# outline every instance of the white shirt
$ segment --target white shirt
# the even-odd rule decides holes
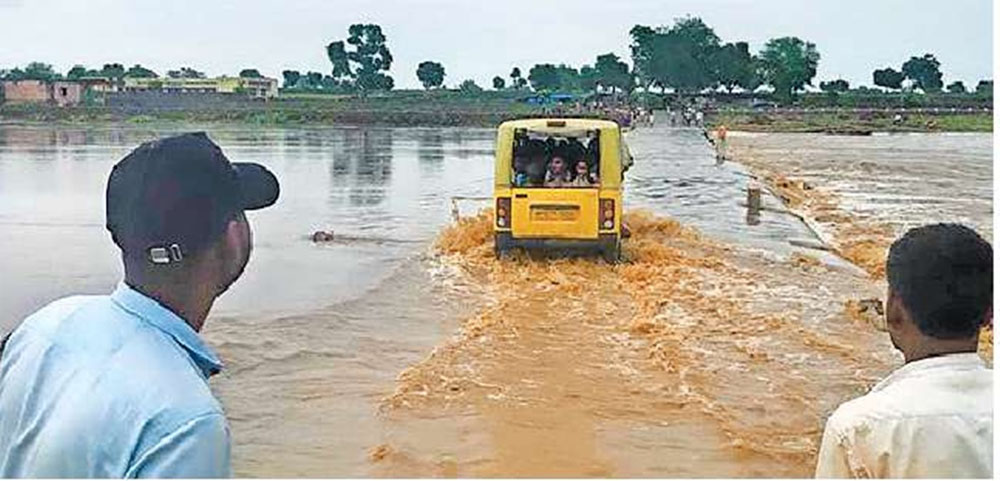
[[[828,420],[823,436],[816,473],[816,478],[871,477],[992,478],[993,446],[992,413],[992,372],[976,353],[961,353],[929,358],[909,363],[896,370],[874,387],[869,394],[842,404]]]

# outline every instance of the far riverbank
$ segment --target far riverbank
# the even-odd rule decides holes
[[[596,111],[577,104],[553,105],[538,105],[512,95],[466,95],[454,93],[410,92],[368,98],[326,95],[295,95],[266,101],[249,99],[220,101],[217,97],[179,101],[144,102],[119,105],[100,105],[61,107],[45,104],[0,104],[0,122],[33,122],[70,125],[176,123],[256,125],[273,127],[302,126],[465,127],[493,127],[506,120],[529,117],[601,117],[612,115],[617,121],[625,107]],[[758,132],[798,132],[866,135],[876,131],[899,132],[991,132],[993,125],[992,110],[981,108],[941,109],[835,109],[821,108],[756,110],[744,109],[717,110],[710,107],[705,110],[707,127],[725,125],[731,130]],[[664,123],[669,118],[665,111],[657,110],[657,123]]]

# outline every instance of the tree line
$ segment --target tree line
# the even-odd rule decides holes
[[[542,63],[531,66],[525,75],[516,65],[508,75],[492,77],[492,87],[496,90],[518,90],[582,92],[600,91],[629,94],[638,89],[649,92],[655,89],[690,94],[723,89],[727,92],[754,91],[763,85],[769,87],[777,101],[789,102],[814,81],[821,56],[815,44],[796,37],[781,37],[768,40],[759,52],[752,53],[746,41],[724,42],[700,17],[677,18],[671,26],[634,26],[628,33],[631,66],[612,52],[598,55],[592,63],[576,67],[562,63]],[[332,69],[328,72],[286,70],[281,73],[283,90],[365,95],[394,89],[394,79],[388,73],[393,62],[386,35],[378,24],[354,24],[349,27],[346,39],[329,42],[325,50]],[[909,58],[897,69],[889,67],[874,70],[873,85],[892,91],[940,92],[944,86],[940,62],[930,53]],[[75,65],[64,78],[101,77],[119,81],[124,78],[158,77],[157,73],[138,64],[127,69],[120,63],[110,63],[97,70]],[[48,64],[33,61],[23,69],[0,70],[0,78],[11,80],[29,79],[52,80],[63,78]],[[442,88],[446,77],[446,67],[437,61],[427,60],[417,65],[415,77],[426,90]],[[818,83],[821,90],[833,94],[852,90],[847,80],[835,79]],[[166,72],[169,78],[204,78],[204,74],[188,66]],[[458,84],[458,91],[475,94],[484,90],[472,80],[467,78]],[[964,93],[969,91],[961,81],[954,81],[945,88],[949,93]],[[974,87],[977,93],[992,93],[992,80],[982,80]],[[242,77],[262,77],[258,70],[249,68],[238,73]]]
[[[75,65],[67,71],[65,75],[56,72],[52,65],[41,62],[30,62],[23,69],[18,67],[8,70],[0,69],[0,79],[13,81],[26,80],[52,81],[59,80],[77,80],[87,78],[101,78],[113,81],[120,81],[125,78],[161,78],[158,73],[139,64],[134,65],[127,69],[121,63],[111,63],[105,64],[99,69],[93,69],[80,65]],[[174,70],[168,70],[165,74],[165,78],[206,78],[205,73],[189,67],[181,67]],[[244,78],[264,78],[257,69],[249,68],[240,71],[238,75]]]
[[[493,76],[492,87],[496,90],[519,90],[583,92],[596,91],[630,93],[637,89],[668,91],[691,94],[720,89],[732,93],[737,90],[754,91],[763,85],[771,89],[776,100],[789,102],[814,81],[821,56],[815,44],[796,37],[780,37],[769,40],[759,52],[752,53],[746,41],[725,42],[697,16],[675,19],[673,25],[655,27],[636,25],[629,32],[632,67],[613,53],[598,55],[593,63],[576,67],[562,63],[540,63],[529,68],[525,77],[520,67],[514,67],[510,74]],[[319,90],[361,94],[392,89],[394,81],[388,72],[393,59],[380,25],[356,24],[349,27],[347,40],[331,42],[327,47],[327,55],[333,66],[331,73],[283,71],[284,89]],[[892,67],[873,71],[873,84],[891,90],[919,90],[928,93],[940,92],[942,86],[940,64],[931,53],[908,59],[897,72]],[[447,74],[445,65],[433,60],[419,62],[415,72],[416,78],[426,90],[443,88]],[[818,83],[822,91],[833,93],[850,91],[847,80],[835,79]],[[471,80],[463,80],[458,86],[458,91],[474,93],[484,89]],[[947,86],[948,93],[968,92],[960,80]],[[992,92],[992,80],[983,80],[975,87],[977,92]]]

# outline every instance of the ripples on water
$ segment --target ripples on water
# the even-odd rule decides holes
[[[807,281],[786,274],[789,237],[808,237],[808,231],[787,215],[764,215],[760,226],[746,228],[742,206],[747,173],[737,164],[718,165],[699,131],[656,128],[628,134],[636,165],[628,175],[627,203],[678,219],[708,236],[767,254],[761,257],[744,253],[728,258],[743,277],[707,277],[695,283],[660,286],[690,301],[704,289],[710,302],[659,303],[658,284],[586,261],[536,265],[574,294],[552,307],[547,296],[525,298],[515,311],[492,291],[497,285],[530,290],[538,284],[532,276],[495,281],[488,263],[475,270],[426,255],[430,243],[450,220],[450,196],[489,196],[491,187],[494,132],[489,129],[404,129],[348,128],[261,129],[210,126],[207,130],[232,160],[263,162],[282,179],[282,198],[275,207],[250,214],[257,244],[246,274],[218,304],[205,332],[228,366],[213,383],[231,419],[237,474],[261,476],[427,475],[438,474],[706,475],[809,474],[809,445],[826,410],[888,366],[883,356],[851,353],[838,308],[846,292],[862,288],[849,275],[806,271]],[[120,275],[115,250],[103,227],[103,188],[110,166],[139,142],[197,126],[85,128],[0,125],[0,229],[9,233],[0,244],[6,274],[0,294],[3,329],[49,300],[68,293],[108,292]],[[482,385],[466,391],[483,394],[473,410],[377,412],[377,407],[396,387],[395,378],[457,332],[455,328],[490,312],[541,312],[542,324],[529,323],[521,338],[504,338],[462,353],[448,369],[482,368]],[[753,335],[751,328],[769,325],[760,319],[722,336],[743,313],[786,310],[800,314],[793,322],[780,322],[772,335]],[[498,394],[490,383],[510,388],[528,404],[486,403]],[[341,236],[337,242],[315,246],[306,237],[320,228]],[[653,280],[671,274],[669,262],[646,265]],[[803,414],[785,420],[768,402]],[[688,385],[668,366],[689,367]],[[552,318],[553,308],[568,308],[573,315]],[[853,371],[823,367],[838,360]],[[505,472],[498,461],[521,459]],[[796,394],[785,404],[780,388]],[[753,269],[763,269],[770,274],[754,279]],[[865,345],[886,347],[875,337]],[[823,281],[828,287],[802,289]]]
[[[736,156],[757,168],[803,179],[835,194],[839,209],[857,219],[890,226],[890,238],[911,227],[937,221],[961,222],[972,226],[989,239],[992,239],[993,160],[992,135],[980,133],[947,134],[896,134],[865,137],[810,134],[737,134],[730,140]]]
[[[388,424],[394,428],[374,453],[377,475],[548,476],[807,476],[811,471],[823,419],[836,403],[864,389],[893,363],[885,337],[842,317],[842,299],[874,294],[869,284],[821,266],[797,267],[719,245],[672,220],[634,211],[625,215],[634,236],[624,244],[628,262],[614,267],[589,259],[496,261],[492,254],[489,216],[468,220],[444,232],[437,246],[472,284],[487,286],[477,313],[463,320],[460,336],[435,349],[426,359],[403,372],[396,392],[383,402]],[[441,431],[452,437],[450,443],[440,438]]]

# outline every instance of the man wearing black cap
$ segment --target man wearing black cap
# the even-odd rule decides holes
[[[229,162],[220,150],[205,134],[196,132],[142,144],[113,167],[107,186],[107,227],[122,253],[125,279],[110,296],[74,296],[55,301],[29,317],[10,335],[0,359],[0,477],[224,477],[230,475],[230,440],[223,410],[208,388],[207,378],[222,369],[219,359],[198,335],[213,303],[242,273],[251,252],[252,236],[244,211],[266,207],[276,202],[279,190],[276,178],[261,165]]]

